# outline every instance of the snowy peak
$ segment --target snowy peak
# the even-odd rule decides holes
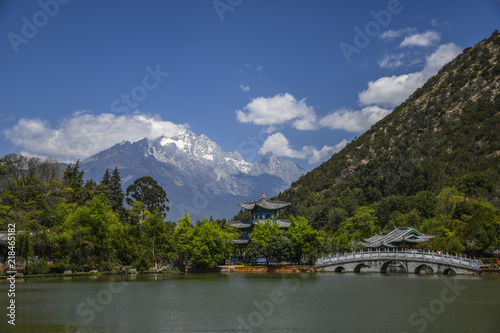
[[[160,161],[174,164],[179,167],[184,167],[187,162],[206,165],[214,169],[218,175],[222,177],[239,172],[246,173],[251,169],[252,164],[244,161],[239,153],[229,153],[223,152],[219,145],[205,135],[198,136],[191,131],[187,130],[182,130],[168,137],[163,136],[159,138],[149,141],[147,154],[153,155],[156,159]]]
[[[246,162],[238,151],[224,152],[219,145],[205,135],[198,136],[190,130],[182,130],[173,134],[152,139],[146,138],[133,143],[123,142],[90,157],[82,163],[82,168],[91,178],[100,179],[106,169],[113,169],[116,165],[121,172],[124,188],[139,176],[150,175],[166,190],[171,201],[174,218],[180,218],[187,210],[197,218],[203,218],[204,214],[210,215],[214,214],[221,217],[230,217],[237,212],[236,203],[255,199],[260,195],[264,186],[270,198],[287,188],[305,172],[292,161],[278,159],[273,153],[268,153],[255,163]]]

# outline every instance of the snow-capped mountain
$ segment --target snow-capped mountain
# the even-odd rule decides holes
[[[92,178],[99,182],[107,168],[111,170],[117,165],[121,176],[124,189],[140,176],[151,175],[165,190],[170,201],[171,210],[166,217],[174,221],[188,211],[194,220],[212,216],[218,218],[230,218],[238,212],[237,202],[252,200],[260,198],[264,187],[268,197],[274,196],[287,188],[304,173],[303,169],[291,161],[278,159],[273,153],[269,152],[258,162],[252,163],[245,161],[239,152],[225,152],[213,141],[204,135],[198,136],[190,130],[181,130],[169,136],[164,136],[154,139],[145,138],[134,143],[125,141],[86,159],[80,164],[87,178]]]

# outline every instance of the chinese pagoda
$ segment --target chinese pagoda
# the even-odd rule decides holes
[[[252,232],[253,226],[269,219],[278,223],[280,229],[287,229],[290,225],[290,221],[288,220],[281,219],[283,209],[290,205],[290,203],[286,202],[267,200],[265,196],[265,191],[263,191],[263,195],[261,199],[254,201],[239,203],[237,205],[243,208],[248,215],[248,219],[244,221],[232,221],[231,225],[239,230],[241,236],[233,242],[238,245],[240,248],[245,247],[250,240],[249,234]]]
[[[433,238],[434,236],[427,235],[417,231],[416,229],[409,227],[401,227],[395,229],[386,235],[376,235],[364,240],[361,244],[363,246],[370,249],[383,249],[387,248],[392,249],[414,249],[417,243],[426,242]]]

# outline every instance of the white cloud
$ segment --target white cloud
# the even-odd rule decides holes
[[[448,44],[440,45],[430,56],[426,58],[426,63],[425,67],[423,71],[429,77],[435,74],[443,66],[447,63],[454,59],[458,54],[462,52],[462,49],[457,46],[457,45],[453,43]]]
[[[391,108],[401,103],[412,93],[418,88],[425,83],[426,80],[437,73],[442,66],[456,57],[462,51],[459,47],[453,43],[449,43],[438,47],[431,55],[426,58],[426,62],[422,71],[413,73],[396,76],[384,77],[380,78],[375,81],[369,81],[367,89],[359,93],[359,100],[362,105],[371,105],[375,104],[387,108]]]
[[[315,164],[323,162],[330,158],[333,154],[338,152],[347,145],[348,141],[344,138],[341,142],[334,146],[328,146],[326,145],[320,150],[315,149],[314,147],[310,147],[311,149],[311,154],[308,160],[309,165],[310,164]]]
[[[243,92],[247,92],[251,89],[250,88],[249,86],[242,85],[244,84],[240,84],[240,88]]]
[[[239,69],[238,74],[242,74],[244,72],[261,72],[263,67],[261,66],[263,65],[256,65],[256,66],[249,64],[245,64],[244,66]]]
[[[424,78],[421,72],[419,72],[397,76],[383,77],[375,81],[369,81],[367,89],[358,94],[361,105],[367,105],[376,104],[385,107],[393,107],[403,102],[408,96],[425,82]]]
[[[347,140],[343,139],[340,143],[332,147],[326,145],[321,149],[319,150],[312,146],[305,146],[300,150],[295,150],[290,144],[287,138],[281,133],[274,133],[267,138],[258,152],[260,154],[264,154],[271,151],[276,155],[280,157],[285,157],[303,159],[308,159],[308,164],[316,164],[324,161],[330,157],[333,154],[341,150],[347,144]]]
[[[437,19],[433,19],[430,21],[431,25],[436,26],[444,26],[450,29],[452,28],[452,24],[446,21],[438,21]]]
[[[400,54],[392,54],[394,55],[385,54],[378,62],[379,67],[384,68],[396,68],[401,66],[405,64],[402,60],[406,54],[402,53],[398,53]]]
[[[286,157],[303,159],[307,157],[307,152],[304,150],[299,151],[293,149],[290,145],[288,140],[282,133],[278,132],[271,135],[267,138],[258,152],[263,155],[268,152],[271,151],[278,156],[286,156]]]
[[[370,128],[375,123],[384,117],[393,110],[384,109],[374,105],[363,108],[359,111],[343,108],[327,115],[323,118],[319,122],[322,127],[327,127],[333,130],[340,129],[350,132],[363,132]]]
[[[423,59],[419,58],[410,57],[407,53],[400,53],[396,54],[384,54],[378,62],[379,68],[385,68],[394,69],[403,66],[407,67],[415,65],[423,62]]]
[[[410,28],[406,28],[397,30],[391,30],[386,31],[379,35],[379,38],[387,40],[390,40],[401,37],[402,36],[407,34],[416,32],[416,29],[412,27],[408,27]]]
[[[301,130],[311,130],[316,128],[316,115],[313,107],[307,105],[304,99],[297,101],[293,95],[287,93],[275,95],[277,96],[267,98],[263,97],[259,97],[254,99],[243,108],[244,111],[240,110],[236,111],[237,120],[242,123],[252,123],[258,125],[277,125],[291,122],[292,127]]]
[[[428,32],[417,34],[419,33],[415,34],[405,37],[404,40],[400,43],[400,47],[413,46],[419,46],[426,47],[434,45],[438,43],[440,39],[440,34],[434,31],[426,31]]]
[[[188,128],[188,124],[182,125],[163,120],[158,116],[151,116],[138,113],[120,116],[108,113],[96,115],[85,112],[77,111],[72,116],[63,119],[57,128],[52,128],[48,121],[39,119],[22,119],[11,128],[4,131],[4,136],[18,146],[23,148],[27,154],[41,156],[53,155],[62,162],[73,162],[78,159],[83,159],[124,140],[135,142],[145,137],[156,138],[162,135],[169,136],[178,131]]]

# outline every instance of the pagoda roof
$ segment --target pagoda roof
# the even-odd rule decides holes
[[[231,226],[240,229],[244,229],[249,228],[254,225],[256,225],[265,221],[266,220],[251,220],[247,221],[243,221],[245,222],[239,221],[232,221],[230,222]],[[273,222],[279,223],[278,224],[279,228],[286,228],[290,227],[291,223],[290,220],[279,219]]]
[[[258,200],[240,203],[238,203],[238,206],[247,210],[252,210],[257,207],[264,208],[262,209],[276,210],[284,208],[290,205],[292,203],[286,202],[268,200],[264,198]]]
[[[425,242],[433,238],[434,236],[427,235],[420,232],[413,228],[409,227],[401,227],[395,229],[386,235],[376,235],[363,240],[366,241],[360,244],[368,248],[375,248],[383,246],[386,247],[398,247],[394,243],[404,242],[415,243]]]
[[[279,219],[275,221],[272,221],[278,223],[279,228],[289,228],[291,224],[290,220],[287,220]],[[254,220],[253,223],[255,225],[265,222],[265,220]]]
[[[248,228],[252,226],[252,222],[250,221],[243,222],[241,221],[232,221],[230,222],[231,226],[238,228],[244,228],[242,229]]]

